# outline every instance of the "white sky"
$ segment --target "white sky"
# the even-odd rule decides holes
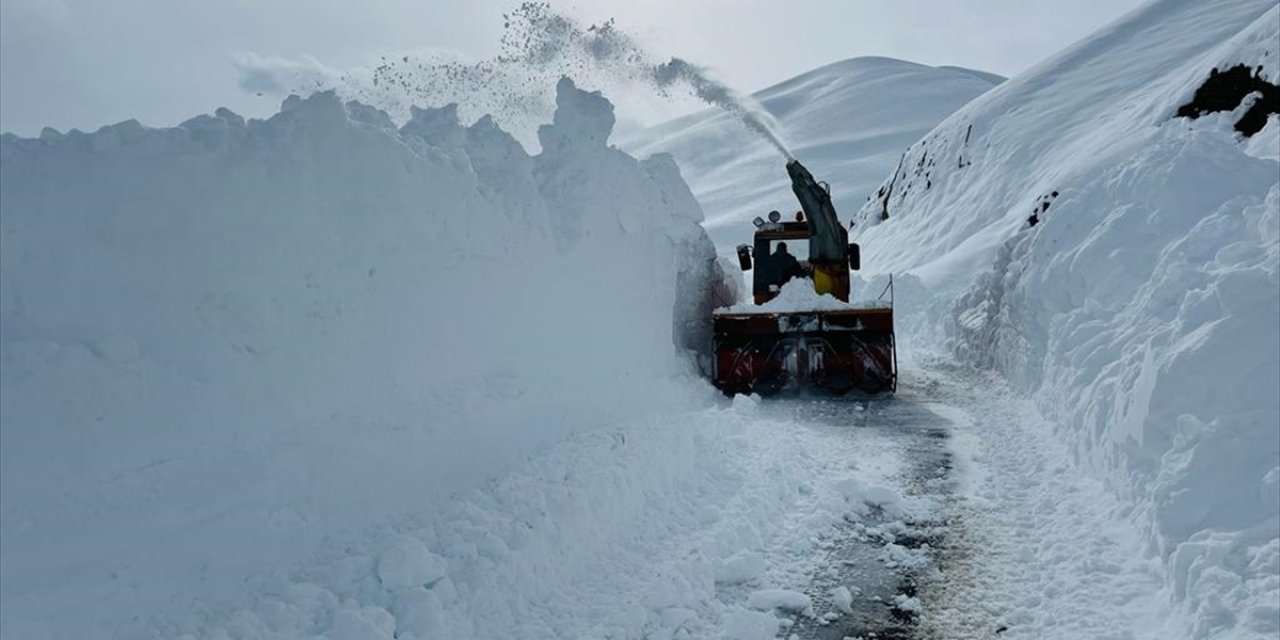
[[[240,90],[231,57],[243,52],[294,59],[312,57],[333,68],[368,65],[384,54],[429,49],[452,51],[470,60],[494,55],[502,28],[502,12],[516,6],[515,0],[366,0],[358,3],[329,0],[0,0],[0,130],[33,136],[43,127],[92,129],[133,117],[153,126],[169,126],[222,105],[247,116],[267,116],[279,106],[277,97],[257,97]],[[889,56],[932,65],[959,65],[1012,76],[1141,4],[1143,0],[601,0],[593,2],[552,2],[554,8],[587,23],[611,18],[658,56],[679,56],[709,68],[733,87],[748,93],[832,61],[863,55]]]

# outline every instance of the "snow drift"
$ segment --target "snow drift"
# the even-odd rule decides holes
[[[150,616],[217,610],[255,588],[245,581],[304,563],[323,549],[428,517],[447,495],[467,490],[576,431],[681,405],[691,385],[670,383],[691,370],[678,353],[705,342],[706,280],[715,266],[713,247],[699,226],[701,211],[669,155],[638,161],[606,144],[614,121],[610,103],[565,79],[558,86],[554,122],[539,129],[542,152],[533,157],[488,118],[462,127],[453,108],[419,110],[398,130],[384,113],[325,93],[286,100],[278,116],[248,123],[226,109],[162,130],[125,122],[90,134],[47,131],[38,139],[0,138],[0,321],[0,450],[4,548],[0,572],[5,637],[138,637],[149,632]],[[438,579],[442,562],[408,543],[378,574],[386,585],[423,584]],[[351,629],[386,622],[354,612]]]
[[[859,57],[824,66],[755,93],[752,97],[780,123],[793,153],[821,179],[830,181],[835,206],[846,216],[856,211],[898,161],[902,151],[950,114],[1003,80],[999,76],[953,67],[933,67],[889,58]],[[774,149],[746,130],[734,117],[716,110],[706,110],[619,137],[620,146],[638,155],[660,152],[672,153],[706,213],[708,233],[722,249],[745,241],[752,229],[748,221],[775,208],[788,213],[796,208],[788,177]]]
[[[886,272],[910,272],[942,302],[931,309],[961,359],[996,368],[1036,400],[1084,465],[1135,507],[1130,515],[1164,563],[1172,595],[1194,614],[1197,638],[1273,634],[1278,630],[1280,587],[1274,578],[1280,563],[1280,210],[1280,119],[1272,112],[1261,131],[1244,138],[1235,128],[1267,96],[1250,90],[1235,96],[1226,110],[1191,119],[1177,115],[1208,78],[1240,65],[1271,86],[1280,80],[1280,9],[1273,0],[1218,2],[1164,0],[1152,3],[979,98],[944,121],[903,155],[900,165],[856,217],[855,235],[864,247],[864,265]]]

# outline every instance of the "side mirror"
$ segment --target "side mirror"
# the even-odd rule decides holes
[[[848,256],[849,268],[854,271],[860,270],[860,246],[856,243],[852,243],[848,245]]]
[[[741,271],[747,271],[752,269],[752,263],[751,250],[749,246],[744,244],[737,247],[737,254]]]

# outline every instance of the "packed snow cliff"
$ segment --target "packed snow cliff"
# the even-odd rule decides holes
[[[901,164],[855,218],[854,237],[863,245],[864,264],[882,272],[913,273],[936,301],[928,312],[962,361],[996,368],[1036,400],[1063,438],[1071,444],[1080,464],[1134,506],[1130,516],[1166,569],[1170,593],[1195,616],[1194,637],[1271,637],[1280,630],[1280,368],[1280,126],[1275,85],[1280,81],[1280,10],[1274,0],[1161,0],[1145,7],[979,98],[947,119],[903,155]],[[1208,95],[1200,89],[1241,64],[1246,81],[1235,95]]]
[[[452,493],[467,490],[576,431],[678,405],[690,391],[688,350],[705,344],[706,280],[715,267],[713,247],[699,226],[701,211],[669,155],[639,161],[607,145],[615,116],[608,100],[560,81],[554,121],[539,130],[542,152],[533,157],[488,118],[463,127],[452,108],[420,110],[400,129],[381,111],[324,94],[286,100],[279,115],[247,122],[225,109],[164,130],[126,122],[91,133],[46,131],[39,139],[0,137],[0,391],[0,494],[3,498],[2,627],[6,637],[142,637],[160,613],[174,618],[235,604],[252,578],[306,563],[323,550],[424,517]],[[410,551],[402,571],[381,576],[388,585],[435,576],[431,557]]]

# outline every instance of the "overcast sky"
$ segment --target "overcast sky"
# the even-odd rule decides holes
[[[310,57],[336,69],[372,64],[380,55],[415,50],[444,50],[472,60],[496,53],[504,11],[516,6],[513,0],[366,0],[358,3],[329,0],[0,0],[0,130],[33,136],[44,126],[87,129],[132,118],[153,126],[169,126],[222,105],[249,116],[268,116],[278,105],[278,97],[257,97],[238,88],[233,56],[244,53],[292,59]],[[856,56],[879,55],[935,65],[960,65],[1010,76],[1016,74],[1142,3],[1138,0],[601,0],[593,2],[551,2],[561,12],[591,23],[610,17],[658,56],[679,56],[708,67],[731,85],[748,93],[829,62]]]

